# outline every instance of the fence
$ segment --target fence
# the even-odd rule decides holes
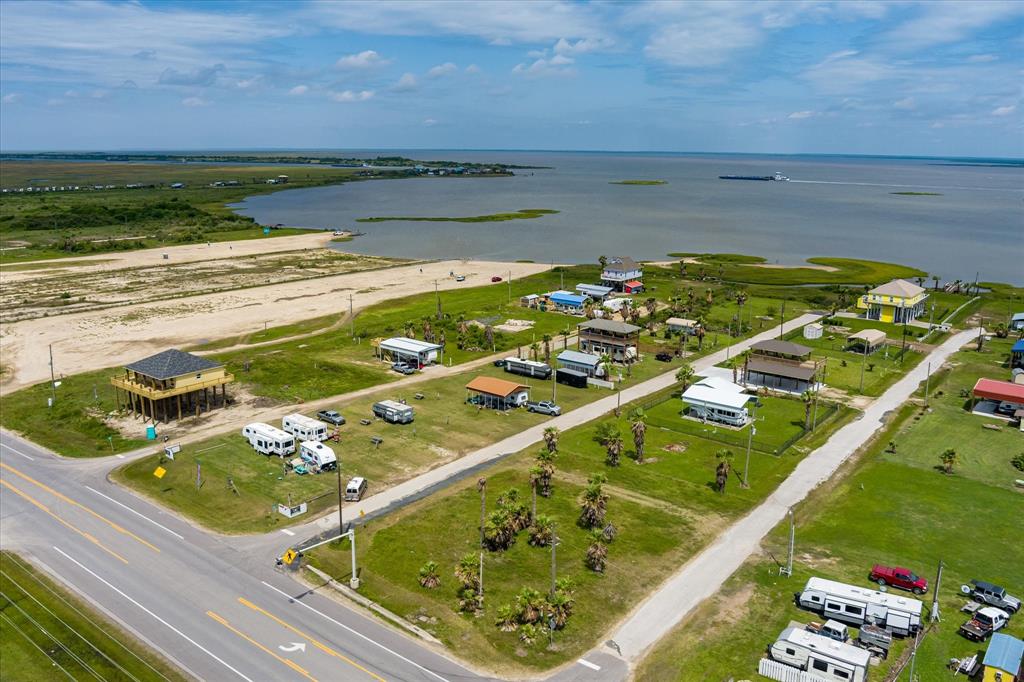
[[[761,658],[759,664],[758,669],[758,673],[763,676],[779,682],[829,682],[826,679],[814,674],[800,670],[772,660]]]

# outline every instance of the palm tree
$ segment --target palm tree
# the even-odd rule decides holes
[[[422,331],[424,340],[428,342],[433,342],[433,332],[431,324],[428,318],[424,318],[422,326]]]
[[[524,624],[519,627],[519,640],[526,646],[532,646],[541,635],[542,630],[537,625],[531,624]]]
[[[494,551],[505,551],[515,543],[517,527],[516,517],[508,509],[500,508],[494,511],[488,516],[484,526],[484,538],[487,549]]]
[[[591,530],[591,542],[586,551],[585,564],[592,570],[599,573],[603,573],[606,566],[608,550],[607,545],[602,532],[599,528]]]
[[[498,508],[505,511],[509,514],[509,523],[515,533],[527,527],[530,522],[530,513],[525,503],[520,500],[518,489],[510,488],[499,496],[496,503]]]
[[[554,521],[550,516],[544,515],[538,515],[529,528],[529,544],[533,546],[545,547],[550,545],[554,536]]]
[[[531,355],[533,361],[537,361],[540,348],[538,343],[534,342],[529,347]]]
[[[514,632],[518,627],[518,614],[515,608],[510,604],[506,604],[498,608],[496,623],[495,621],[496,626],[503,632]]]
[[[491,347],[492,351],[493,351],[495,345],[494,338],[494,331],[491,325],[486,325],[484,330],[485,342],[487,346]]]
[[[562,329],[560,333],[563,338],[563,350],[567,350],[568,338],[572,332],[571,328],[567,325]]]
[[[804,402],[805,412],[804,431],[810,431],[810,424],[812,407],[815,397],[815,392],[811,390],[806,390],[801,395],[801,400]]]
[[[954,449],[948,448],[939,456],[943,467],[944,473],[948,474],[952,474],[954,468],[958,462],[958,454]]]
[[[479,583],[479,575],[478,556],[471,553],[463,556],[455,567],[454,574],[457,581],[463,588],[470,589],[474,592],[478,589]]]
[[[934,291],[938,291],[940,279],[940,276],[932,274],[931,279],[933,280],[934,286]]]
[[[552,481],[554,470],[554,464],[555,454],[547,449],[543,449],[538,452],[536,458],[539,475],[538,482],[541,488],[540,494],[545,497],[550,497],[552,493]]]
[[[629,416],[636,454],[636,460],[638,464],[644,463],[644,451],[646,432],[646,416],[641,408],[635,408]]]
[[[657,302],[656,298],[652,297],[648,297],[645,301],[645,306],[649,317],[653,317],[657,309]]]
[[[438,573],[438,567],[435,561],[428,561],[420,568],[418,581],[421,586],[428,589],[432,589],[437,588],[440,584],[440,577]]]
[[[578,523],[585,528],[593,528],[602,524],[606,513],[608,496],[602,489],[602,485],[605,479],[602,474],[594,474],[589,479],[579,500],[581,509]]]
[[[538,591],[524,586],[516,597],[515,608],[518,613],[520,622],[526,624],[532,624],[538,622],[542,617],[545,605],[545,601],[542,595]]]
[[[681,382],[682,386],[682,391],[686,392],[695,373],[693,367],[688,363],[684,363],[677,371],[675,377],[677,381]]]
[[[544,347],[544,363],[550,363],[551,353],[551,348],[552,336],[549,334],[544,334],[542,338],[543,343]]]
[[[705,321],[703,316],[698,316],[696,320],[697,327],[696,330],[696,334],[698,338],[698,351],[702,351],[703,341],[706,333],[705,328]]]
[[[482,606],[482,598],[474,588],[462,587],[457,591],[458,603],[458,610],[461,612],[476,612],[480,610]]]
[[[681,278],[685,278],[687,274],[687,264],[685,260],[679,260],[679,273]]]
[[[460,335],[464,335],[468,333],[469,327],[464,315],[460,314],[457,323],[457,330]]]
[[[731,463],[735,453],[728,449],[721,449],[716,452],[716,458],[718,462],[716,469],[716,486],[717,490],[720,494],[724,494],[725,489],[729,474],[731,470]]]
[[[606,458],[606,462],[609,466],[616,467],[620,465],[620,459],[623,449],[623,442],[621,436],[615,435],[614,437],[608,440],[605,444],[607,454]]]
[[[713,304],[713,295],[712,288],[711,290],[710,288],[706,290],[706,302],[709,306]]]
[[[604,369],[604,379],[610,382],[611,378],[612,362],[611,357],[607,353],[603,353],[600,357],[599,363]]]
[[[543,438],[545,445],[550,453],[557,453],[558,449],[558,442],[560,435],[560,431],[556,426],[551,426],[544,429]]]
[[[603,255],[599,256],[598,261],[602,269],[603,270],[606,266],[608,262],[608,260],[607,256]]]
[[[571,614],[573,605],[573,600],[567,595],[556,590],[556,591],[547,597],[546,610],[546,614],[549,618],[549,622],[556,630],[564,628]]]

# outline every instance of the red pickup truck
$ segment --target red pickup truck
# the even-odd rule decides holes
[[[882,565],[874,565],[868,578],[882,587],[888,585],[911,591],[915,594],[924,594],[927,590],[928,584],[926,579],[918,576],[908,569],[900,567],[890,567]]]

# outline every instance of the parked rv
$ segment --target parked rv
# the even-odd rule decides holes
[[[821,613],[826,617],[859,627],[865,624],[879,625],[897,636],[914,636],[920,627],[923,603],[919,600],[903,596],[850,585],[813,576],[808,581],[803,591],[796,596],[801,607]]]
[[[544,363],[521,359],[514,357],[509,357],[504,360],[504,367],[505,371],[510,373],[542,379],[550,379],[552,372],[551,367]]]
[[[981,642],[1006,625],[1009,619],[1009,613],[994,607],[985,607],[974,613],[971,619],[962,625],[959,630],[959,634],[970,640]]]
[[[970,596],[978,602],[982,602],[1006,611],[1011,614],[1015,613],[1020,609],[1021,601],[1016,597],[1009,595],[1004,588],[985,581],[971,580],[969,584],[961,586],[961,592]]]
[[[373,403],[372,410],[374,415],[378,418],[391,423],[406,424],[411,423],[414,418],[414,412],[413,408],[405,404],[396,401],[388,400]]]
[[[883,587],[888,585],[907,590],[919,595],[927,591],[928,581],[924,578],[920,577],[908,569],[899,567],[891,567],[877,564],[872,567],[869,576],[870,580]]]
[[[297,413],[285,416],[282,420],[282,429],[287,432],[302,440],[313,441],[323,441],[329,439],[328,426],[319,420]]]
[[[359,501],[367,489],[368,485],[365,479],[361,477],[355,477],[347,483],[345,494],[345,501]]]
[[[867,678],[867,672],[871,654],[866,650],[819,635],[798,627],[787,627],[769,648],[769,656],[776,661],[809,673],[814,676],[832,682],[864,682]]]
[[[337,468],[337,460],[333,450],[329,447],[318,441],[304,441],[300,443],[300,457],[306,464],[308,468],[318,473],[333,470]]]
[[[264,423],[251,423],[242,428],[241,433],[258,453],[266,455],[276,455],[282,457],[295,453],[295,438],[291,434]]]

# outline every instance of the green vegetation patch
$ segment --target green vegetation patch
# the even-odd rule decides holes
[[[0,647],[4,680],[51,680],[66,676],[78,680],[90,679],[119,680],[123,679],[183,681],[187,679],[181,672],[133,637],[16,554],[4,551],[0,556]]]
[[[639,186],[648,186],[665,185],[669,183],[664,180],[653,180],[633,179],[631,180],[610,181],[609,184]]]
[[[547,209],[523,209],[514,212],[462,217],[369,217],[356,219],[356,222],[365,223],[373,223],[393,221],[440,222],[477,223],[486,222],[499,222],[512,220],[540,218],[545,215],[558,214],[559,210]]]

